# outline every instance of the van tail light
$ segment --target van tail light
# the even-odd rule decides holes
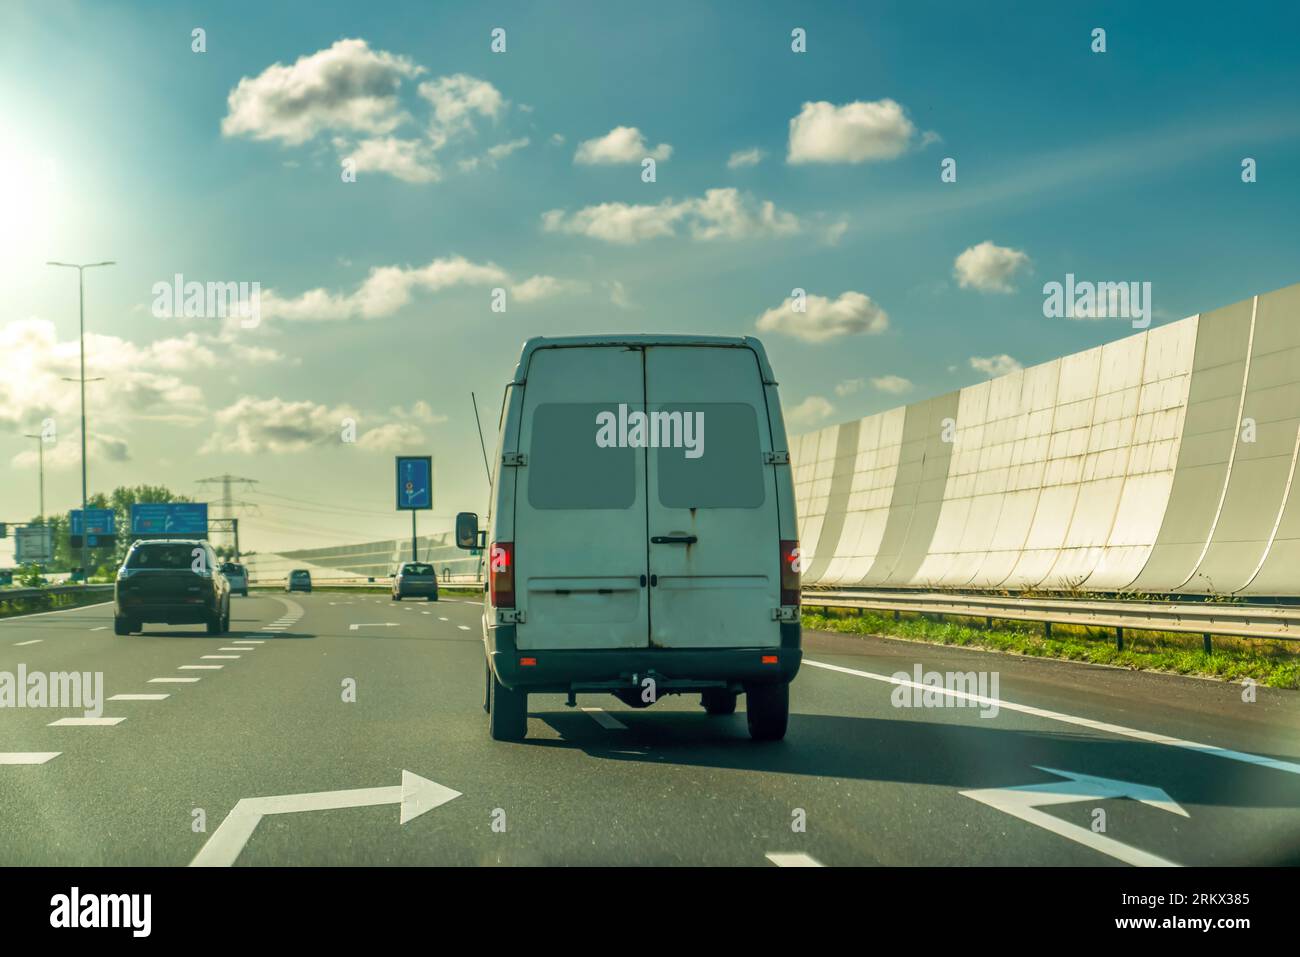
[[[512,542],[493,542],[490,549],[489,576],[491,604],[498,608],[515,608],[514,546]]]
[[[782,540],[780,544],[781,562],[780,589],[781,588],[781,605],[799,605],[801,601],[801,580],[802,558],[798,540]]]

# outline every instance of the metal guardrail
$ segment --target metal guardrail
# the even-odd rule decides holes
[[[114,587],[113,583],[77,585],[66,585],[37,588],[0,588],[0,602],[39,597],[46,595],[82,594],[103,592],[111,594]]]
[[[1190,602],[1161,602],[986,596],[967,594],[826,590],[803,591],[804,606],[860,609],[901,612],[994,619],[1042,622],[1049,636],[1052,623],[1115,629],[1121,649],[1124,629],[1202,634],[1208,652],[1212,635],[1289,640],[1300,640],[1300,606],[1228,604],[1210,601]]]

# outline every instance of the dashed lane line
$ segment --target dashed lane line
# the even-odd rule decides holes
[[[821,863],[806,853],[771,852],[764,856],[778,867],[824,867]]]
[[[15,643],[14,647],[21,647],[38,643],[42,643],[43,639],[33,639],[31,640]]]
[[[201,679],[197,677],[158,677],[150,679],[147,683],[198,683]]]
[[[219,670],[225,667],[223,665],[184,665],[179,666],[178,670]]]
[[[0,765],[35,765],[44,764],[61,754],[61,752],[0,752]]]
[[[125,717],[65,717],[49,723],[47,727],[102,727],[115,726],[126,720]]]
[[[582,707],[582,711],[590,715],[601,726],[611,730],[626,730],[627,726],[607,712],[598,707]]]
[[[111,696],[108,701],[158,701],[167,699],[170,695],[163,693],[158,694],[119,694]]]

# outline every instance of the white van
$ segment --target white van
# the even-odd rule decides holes
[[[698,693],[708,714],[733,714],[738,693],[745,693],[748,727],[755,740],[782,739],[788,722],[788,687],[801,662],[799,554],[793,488],[786,436],[774,375],[758,339],[687,336],[530,338],[505,391],[488,515],[482,530],[476,513],[459,513],[455,532],[460,548],[486,549],[488,576],[483,624],[487,660],[485,702],[492,738],[518,741],[526,735],[528,693],[568,693],[570,707],[579,693],[611,693],[632,707],[646,707],[665,694]]]

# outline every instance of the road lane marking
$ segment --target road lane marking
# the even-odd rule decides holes
[[[222,665],[183,665],[177,670],[219,670],[225,667]]]
[[[439,620],[444,622],[449,620],[448,618],[439,616]]]
[[[403,769],[401,785],[393,786],[240,799],[191,862],[190,866],[232,866],[262,818],[267,815],[394,804],[400,805],[399,824],[403,824],[458,797],[461,793]]]
[[[150,679],[147,683],[196,683],[202,679],[195,677],[158,677]]]
[[[167,699],[170,695],[164,693],[160,694],[120,694],[111,696],[108,701],[158,701]]]
[[[607,712],[598,707],[582,707],[581,710],[590,715],[601,726],[611,730],[626,730],[627,726]]]
[[[217,650],[224,652],[227,651],[239,651],[241,652],[249,650],[256,650],[256,647],[246,646],[234,646],[232,647],[222,647]]]
[[[215,655],[211,654],[209,655],[202,655],[200,660],[237,660],[242,656],[238,655]]]
[[[1215,746],[1095,720],[959,691],[924,685],[911,680],[834,665],[805,658],[803,663],[811,666],[893,684],[897,684],[1004,709],[1157,744],[1179,748],[1211,756],[1259,766],[1300,775],[1300,763],[1291,762]]]
[[[113,599],[102,602],[96,602],[91,604],[76,606],[78,607],[45,612],[14,616],[0,621],[0,626],[6,625],[19,624],[28,619],[38,617],[82,611],[113,604]]]
[[[399,623],[384,622],[386,623],[362,623],[349,625],[349,630],[356,631],[363,627],[400,627]]]
[[[97,727],[114,726],[124,721],[126,717],[65,717],[48,724],[49,727]]]
[[[89,629],[91,632],[96,631],[107,630],[108,626],[100,626]]]
[[[265,639],[235,639],[235,641],[242,645],[253,646],[261,645],[265,643]]]
[[[821,863],[806,853],[788,852],[771,852],[764,856],[778,867],[824,867]]]
[[[463,625],[457,625],[458,629],[461,630],[469,631],[471,627]]]
[[[40,643],[44,640],[42,639],[35,639],[21,642],[15,644],[14,647],[20,647]]]

